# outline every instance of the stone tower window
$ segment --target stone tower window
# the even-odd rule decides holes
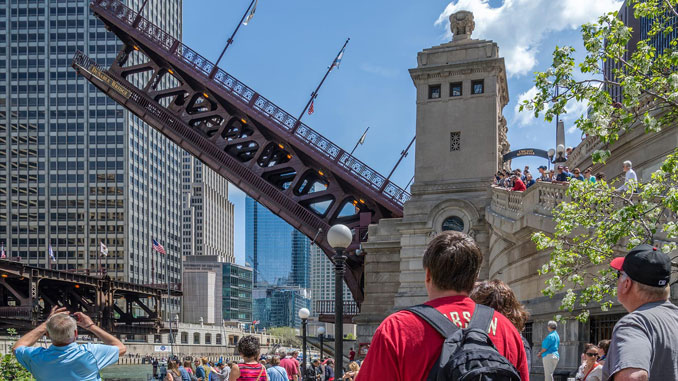
[[[429,99],[439,99],[441,96],[441,85],[437,84],[439,85],[429,85],[429,90],[428,95]]]
[[[463,232],[464,230],[464,222],[460,217],[456,216],[452,216],[444,220],[442,227],[441,226],[442,231],[456,231]]]
[[[471,82],[472,88],[472,94],[480,94],[484,93],[484,80],[480,79],[482,80],[475,80]]]
[[[451,132],[450,135],[450,151],[459,151],[460,149],[460,140],[461,132],[457,131],[455,132]]]
[[[460,82],[456,82],[454,83],[450,83],[450,96],[453,97],[457,97],[462,96],[462,83]]]

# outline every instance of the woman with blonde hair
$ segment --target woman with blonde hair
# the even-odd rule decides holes
[[[358,374],[360,367],[357,362],[353,361],[348,364],[349,371],[344,374],[341,380],[345,380],[354,381],[356,377]]]
[[[519,301],[510,287],[500,280],[493,280],[489,281],[477,282],[469,297],[477,303],[491,307],[506,317],[515,327],[521,335],[527,357],[528,371],[531,369],[532,357],[531,344],[527,342],[522,333],[525,327],[525,323],[529,317],[529,313]]]

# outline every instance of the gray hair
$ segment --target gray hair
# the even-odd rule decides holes
[[[649,301],[666,300],[670,299],[670,286],[668,285],[664,287],[656,287],[644,284],[634,281],[637,287],[638,292],[644,299]]]
[[[628,160],[627,160],[623,162],[623,165],[628,167],[631,168],[632,168],[632,162]]]
[[[59,313],[49,318],[46,323],[46,326],[49,336],[53,343],[64,344],[69,344],[75,340],[75,332],[77,328],[76,320],[65,313]]]
[[[548,328],[553,329],[551,330],[556,330],[557,328],[557,322],[553,321],[549,321],[547,324]]]

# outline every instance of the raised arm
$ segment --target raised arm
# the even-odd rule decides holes
[[[103,343],[107,345],[116,346],[119,350],[119,356],[123,356],[126,352],[126,348],[124,344],[118,339],[114,336],[108,333],[101,328],[95,325],[90,317],[81,312],[76,312],[75,315],[77,322],[78,326],[88,330],[98,337]]]

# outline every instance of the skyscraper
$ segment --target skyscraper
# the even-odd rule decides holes
[[[44,0],[0,1],[0,237],[10,257],[19,257],[30,264],[65,269],[88,269],[96,272],[100,265],[115,279],[141,283],[165,283],[165,259],[169,260],[169,282],[181,282],[181,162],[183,151],[157,131],[142,122],[77,75],[69,65],[74,52],[79,48],[103,66],[108,66],[116,57],[121,44],[90,11],[87,0],[50,1]],[[145,17],[180,39],[182,30],[182,0],[150,1],[143,12]],[[167,257],[151,250],[151,241],[155,237],[166,249]],[[138,10],[143,0],[127,0],[126,5]],[[108,256],[100,257],[99,248],[102,241],[108,248]],[[47,251],[52,247],[56,261],[51,261]]]
[[[297,231],[286,222],[250,197],[246,197],[245,213],[246,217],[246,260],[251,263],[254,269],[254,286],[273,285],[293,285],[306,288],[310,287],[308,272],[309,268],[308,263],[310,243],[307,237]]]
[[[335,298],[334,293],[335,289],[334,285],[335,283],[334,264],[322,250],[319,246],[313,245],[310,249],[310,281],[311,297],[312,301],[310,309],[312,316],[318,316],[318,310],[317,306],[324,301],[332,304]],[[354,301],[353,296],[344,281],[343,287],[344,301],[347,303]]]
[[[220,256],[223,261],[231,263],[235,261],[233,249],[234,222],[233,205],[228,199],[228,181],[188,153],[184,151],[182,167],[183,185],[182,248],[184,256],[197,255]]]
[[[254,289],[253,293],[254,303],[254,319],[261,321],[260,326],[265,327],[277,326],[285,322],[298,323],[295,317],[287,314],[296,315],[299,306],[310,308],[310,240],[287,223],[251,198],[247,196],[245,209],[246,219],[246,260],[253,265]]]

